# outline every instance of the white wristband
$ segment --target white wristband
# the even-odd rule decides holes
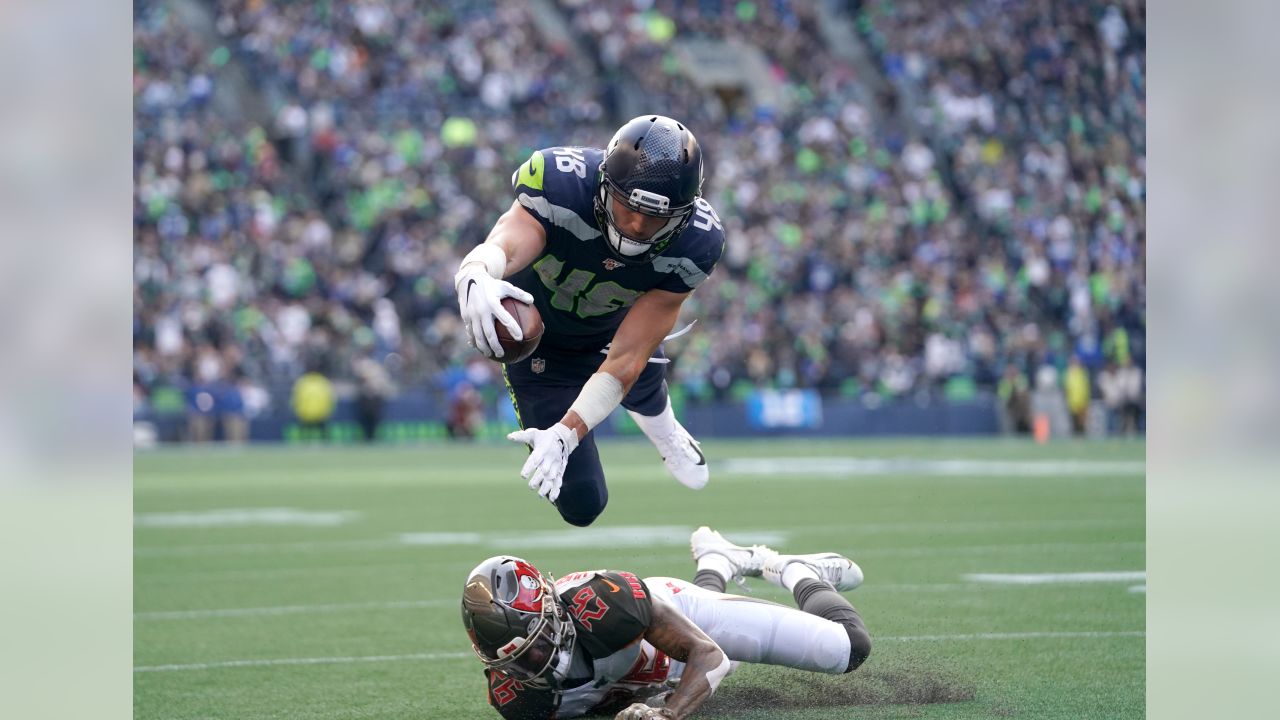
[[[722,652],[722,661],[718,667],[708,672],[706,678],[710,686],[712,693],[714,693],[723,679],[729,674],[732,668],[732,664],[728,656]]]
[[[455,289],[466,275],[468,266],[474,263],[481,264],[486,272],[492,277],[499,279],[504,278],[507,261],[506,252],[499,246],[487,242],[479,245],[467,254],[463,259],[455,276]]]
[[[624,395],[622,383],[609,372],[597,372],[590,377],[569,410],[577,413],[586,425],[589,431],[605,419],[620,404]]]

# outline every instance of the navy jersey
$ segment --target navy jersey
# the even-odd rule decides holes
[[[683,231],[660,255],[643,264],[622,264],[609,250],[593,209],[604,151],[596,148],[555,147],[537,151],[513,173],[512,182],[518,203],[545,228],[547,243],[541,255],[507,280],[532,294],[545,325],[540,351],[596,352],[609,343],[629,308],[643,293],[655,288],[678,293],[691,292],[709,276],[722,253],[725,240],[722,225],[711,205],[701,197],[696,201],[695,212]]]
[[[670,660],[642,639],[652,620],[652,602],[648,589],[641,580],[631,573],[607,571],[574,572],[557,580],[554,588],[574,621],[577,637],[573,656],[557,687],[522,683],[498,671],[486,670],[489,702],[507,720],[548,720],[552,718],[572,718],[646,697],[666,689],[664,685]]]

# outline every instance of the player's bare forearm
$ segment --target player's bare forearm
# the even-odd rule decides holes
[[[665,708],[673,719],[680,720],[687,717],[711,696],[723,675],[721,671],[727,664],[727,657],[714,641],[669,603],[655,599],[653,620],[644,638],[656,648],[686,665],[678,687],[667,699]]]
[[[503,276],[506,277],[530,264],[542,253],[546,243],[545,229],[517,202],[513,202],[512,206],[500,217],[488,235],[486,242],[497,246],[503,250],[507,257],[506,269]]]
[[[647,365],[648,361],[674,325],[687,293],[675,293],[655,289],[647,292],[636,301],[614,335],[607,357],[599,369],[599,373],[607,373],[617,380],[623,396],[634,384]],[[571,408],[559,422],[576,431],[580,440],[590,431],[588,424]]]
[[[607,357],[599,370],[610,373],[622,383],[625,390],[629,390],[636,381],[655,351],[672,328],[678,318],[680,309],[689,293],[676,293],[655,289],[647,292],[636,301],[614,335]]]

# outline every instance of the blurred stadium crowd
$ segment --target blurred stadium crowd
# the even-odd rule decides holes
[[[565,0],[533,2],[371,0],[298,2],[135,0],[135,256],[134,385],[138,408],[250,416],[286,399],[294,381],[308,371],[385,396],[399,388],[494,384],[494,369],[463,343],[451,280],[458,261],[510,204],[509,172],[534,149],[557,144],[603,145],[632,109],[675,116],[695,130],[709,163],[705,193],[726,223],[727,247],[721,266],[685,306],[697,330],[673,344],[673,380],[691,400],[741,396],[755,387],[815,388],[828,395],[888,398],[926,394],[955,399],[996,392],[1019,428],[1025,396],[1036,387],[1060,387],[1072,418],[1091,403],[1139,423],[1145,341],[1145,10],[1141,0],[1020,0],[797,2],[782,0]],[[708,87],[687,51],[701,40],[739,44],[760,52],[779,102],[762,106],[740,92]],[[845,20],[865,54],[852,54],[831,36],[830,17]]]

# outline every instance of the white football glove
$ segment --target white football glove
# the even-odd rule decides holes
[[[515,340],[523,340],[523,335],[518,322],[501,304],[502,298],[511,297],[526,303],[533,303],[532,295],[504,280],[492,277],[481,263],[470,263],[462,268],[455,277],[455,282],[461,315],[466,328],[468,343],[488,358],[501,358],[504,352],[498,339],[494,324],[495,319],[503,324]]]
[[[669,720],[675,716],[665,709],[653,707],[642,703],[634,703],[618,713],[615,717],[615,720]]]
[[[554,503],[558,498],[567,461],[579,442],[576,431],[561,423],[557,423],[546,429],[527,429],[510,433],[507,438],[512,441],[524,443],[530,447],[531,452],[521,471],[521,476],[528,481],[528,487]]]

